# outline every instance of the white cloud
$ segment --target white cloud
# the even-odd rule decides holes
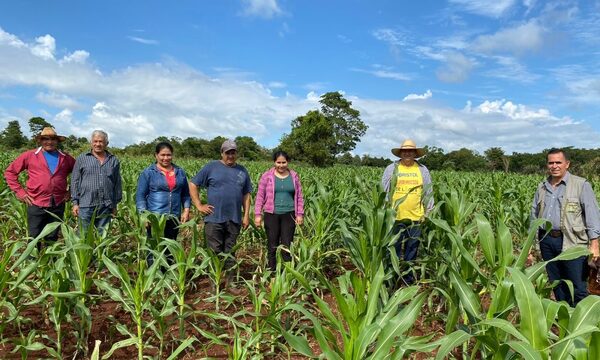
[[[364,69],[352,68],[349,70],[356,72],[366,73],[379,78],[389,79],[403,81],[407,81],[412,79],[410,75],[385,69],[375,67],[374,69]]]
[[[483,74],[485,76],[508,80],[515,82],[518,82],[526,84],[531,83],[539,79],[541,76],[530,72],[527,67],[514,58],[507,56],[495,56],[490,59],[494,59],[499,67],[490,68],[484,71]]]
[[[532,20],[524,24],[515,27],[503,29],[491,35],[481,35],[474,40],[472,50],[486,54],[497,53],[511,53],[516,55],[520,55],[541,50],[545,44],[546,38],[548,31],[536,21]]]
[[[31,49],[32,54],[44,59],[54,59],[54,54],[56,46],[55,43],[55,39],[51,36],[49,34],[36,38],[36,43]]]
[[[319,106],[319,97],[330,85],[313,82],[311,92],[300,97],[288,93],[282,97],[272,96],[268,85],[242,78],[211,76],[172,60],[161,63],[136,65],[104,74],[89,61],[82,63],[40,58],[29,50],[39,43],[25,43],[12,35],[0,32],[0,87],[9,92],[15,87],[30,89],[40,92],[37,100],[53,107],[44,108],[0,110],[0,126],[4,128],[9,120],[19,119],[23,125],[29,117],[42,114],[56,123],[58,132],[88,137],[91,130],[99,128],[109,132],[113,146],[122,146],[141,141],[149,141],[161,135],[167,136],[212,138],[219,135],[234,137],[240,135],[252,136],[263,146],[275,146],[281,135],[289,130],[291,120]],[[466,147],[482,151],[493,146],[501,146],[509,152],[539,151],[551,145],[558,146],[596,147],[600,140],[600,134],[586,124],[569,118],[557,116],[547,109],[531,108],[513,101],[489,99],[458,109],[427,101],[382,100],[359,98],[345,95],[361,113],[361,117],[370,127],[356,151],[359,155],[366,152],[376,156],[391,156],[389,150],[407,137],[413,137],[419,145],[433,145],[449,150]],[[588,84],[587,89],[600,91],[598,82]],[[391,71],[383,66],[376,66],[374,70]]]
[[[408,42],[405,34],[397,30],[392,29],[388,28],[383,28],[375,30],[371,33],[376,39],[384,42],[388,44],[390,51],[395,58],[399,60],[401,53],[401,48],[407,46]]]
[[[450,0],[450,2],[457,5],[466,11],[479,15],[491,17],[498,18],[502,16],[515,4],[516,0],[496,0],[492,1],[488,0]]]
[[[476,65],[475,61],[458,52],[448,52],[450,53],[444,54],[445,64],[436,71],[436,76],[441,81],[451,83],[459,83],[464,81],[468,78],[470,73]]]
[[[286,88],[287,86],[287,84],[283,82],[275,81],[273,81],[268,83],[268,87],[271,88],[275,89]]]
[[[241,0],[244,8],[241,15],[248,16],[253,16],[265,18],[269,19],[283,14],[283,12],[276,0]]]
[[[352,98],[353,103],[361,112],[361,117],[370,127],[355,152],[359,154],[367,153],[379,156],[391,157],[390,148],[397,147],[404,138],[413,138],[419,146],[426,145],[435,146],[451,151],[465,147],[482,152],[490,147],[499,146],[509,153],[541,151],[549,146],[572,146],[588,148],[596,148],[600,140],[600,134],[585,123],[575,121],[568,117],[559,117],[554,115],[547,109],[534,108],[504,100],[484,101],[477,105],[468,105],[463,109],[455,109],[418,101],[388,101]]]
[[[78,50],[74,52],[63,57],[63,58],[60,63],[85,63],[87,59],[88,59],[90,54],[86,51],[80,50]]]
[[[73,110],[79,109],[83,109],[83,106],[76,100],[68,96],[63,94],[59,94],[51,92],[52,93],[37,93],[36,98],[39,102],[58,108],[67,108]]]
[[[420,100],[424,100],[428,99],[432,97],[432,93],[431,90],[428,89],[425,93],[421,95],[415,94],[410,94],[405,97],[404,97],[403,101]]]
[[[136,42],[147,45],[156,45],[160,43],[156,40],[144,38],[133,36],[128,36],[127,38],[135,42]]]

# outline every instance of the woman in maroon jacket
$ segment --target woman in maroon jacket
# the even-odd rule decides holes
[[[255,223],[258,227],[262,226],[263,221],[268,240],[268,265],[273,271],[276,266],[276,256],[277,248],[282,245],[289,249],[293,239],[296,225],[302,225],[304,213],[304,203],[301,184],[300,180],[296,172],[288,168],[290,157],[283,151],[276,151],[273,156],[274,166],[263,174],[259,182],[255,203]],[[285,262],[290,260],[289,250],[284,250],[281,254]]]

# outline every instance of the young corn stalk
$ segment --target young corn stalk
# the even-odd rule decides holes
[[[154,306],[153,301],[163,289],[163,277],[158,271],[164,256],[164,251],[161,253],[154,252],[155,261],[148,269],[145,259],[138,259],[133,277],[130,276],[126,268],[119,264],[115,264],[107,257],[103,257],[103,262],[111,274],[118,282],[122,290],[113,286],[110,282],[103,280],[95,279],[94,282],[98,288],[102,290],[112,299],[122,304],[124,309],[131,315],[136,327],[136,333],[134,334],[127,332],[130,337],[129,339],[113,344],[110,350],[102,359],[106,359],[110,357],[114,351],[120,348],[132,345],[136,345],[138,352],[138,359],[142,360],[144,356],[144,350],[145,344],[143,334],[148,325],[144,320],[144,314],[152,315],[151,308]]]

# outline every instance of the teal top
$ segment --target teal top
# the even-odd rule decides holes
[[[286,213],[293,212],[295,208],[294,205],[294,200],[295,190],[292,178],[289,174],[288,176],[282,179],[276,176],[275,177],[275,208],[274,210],[275,214],[282,214]]]

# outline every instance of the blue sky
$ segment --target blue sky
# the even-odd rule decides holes
[[[25,131],[28,118],[41,115],[54,124],[60,133],[86,136],[96,127],[108,131],[113,145],[121,146],[162,136],[203,137],[249,135],[266,147],[273,147],[290,128],[291,119],[318,107],[318,96],[329,91],[341,91],[360,112],[369,129],[354,153],[391,157],[389,150],[409,136],[420,145],[438,146],[448,151],[466,147],[481,151],[499,145],[508,153],[537,151],[554,146],[600,147],[600,1],[541,0],[347,1],[236,0],[220,1],[22,1],[0,2],[0,127],[17,118]]]

